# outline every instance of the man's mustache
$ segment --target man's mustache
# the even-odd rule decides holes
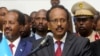
[[[7,27],[7,28],[4,29],[5,32],[7,30],[12,31],[12,29],[11,29]]]
[[[80,27],[78,28],[84,30],[86,28],[82,27]]]
[[[61,30],[65,29],[63,27],[59,26],[55,29],[57,30],[61,29]]]

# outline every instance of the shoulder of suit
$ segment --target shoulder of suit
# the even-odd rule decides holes
[[[26,43],[24,44],[30,43],[28,44],[32,44],[31,40],[29,39],[31,38],[21,38],[21,42]]]
[[[78,36],[77,36],[74,34],[69,34],[69,38],[75,40],[79,41],[77,40],[81,41],[85,41],[85,40],[89,41],[90,40],[84,37]]]

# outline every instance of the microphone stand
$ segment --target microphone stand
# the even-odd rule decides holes
[[[44,47],[49,45],[48,41],[47,43],[46,43],[42,45],[38,45],[36,48],[31,51],[32,52],[27,55],[29,56],[33,56],[31,55],[37,52],[37,51]]]
[[[27,55],[30,56],[35,53],[42,48],[49,45],[48,38],[52,37],[48,35],[48,36],[44,38],[46,39],[43,39],[39,45],[34,49],[31,51],[32,52]]]
[[[28,54],[28,56],[30,56],[34,53],[36,53],[40,48],[41,50],[41,45],[39,45],[39,46],[32,50],[31,53]]]

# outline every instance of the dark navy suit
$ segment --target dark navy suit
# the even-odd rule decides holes
[[[0,43],[2,39],[2,33],[0,33]]]
[[[14,56],[27,56],[31,51],[33,47],[32,48],[33,44],[27,39],[29,38],[25,39],[21,39],[19,43]],[[2,39],[2,33],[0,33],[0,42]]]
[[[28,41],[25,39],[21,39],[16,50],[15,55],[16,56],[26,56],[31,52],[32,48],[32,43]]]

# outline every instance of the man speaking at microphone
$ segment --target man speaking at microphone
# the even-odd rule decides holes
[[[51,30],[53,34],[53,37],[50,37],[48,40],[48,45],[45,46],[34,53],[33,54],[32,56],[92,56],[91,53],[90,48],[89,44],[90,46],[89,40],[85,38],[79,37],[76,36],[68,32],[68,28],[70,28],[69,25],[69,20],[70,18],[71,20],[70,15],[67,9],[61,5],[57,5],[59,6],[55,6],[50,9],[47,13],[48,26]]]

